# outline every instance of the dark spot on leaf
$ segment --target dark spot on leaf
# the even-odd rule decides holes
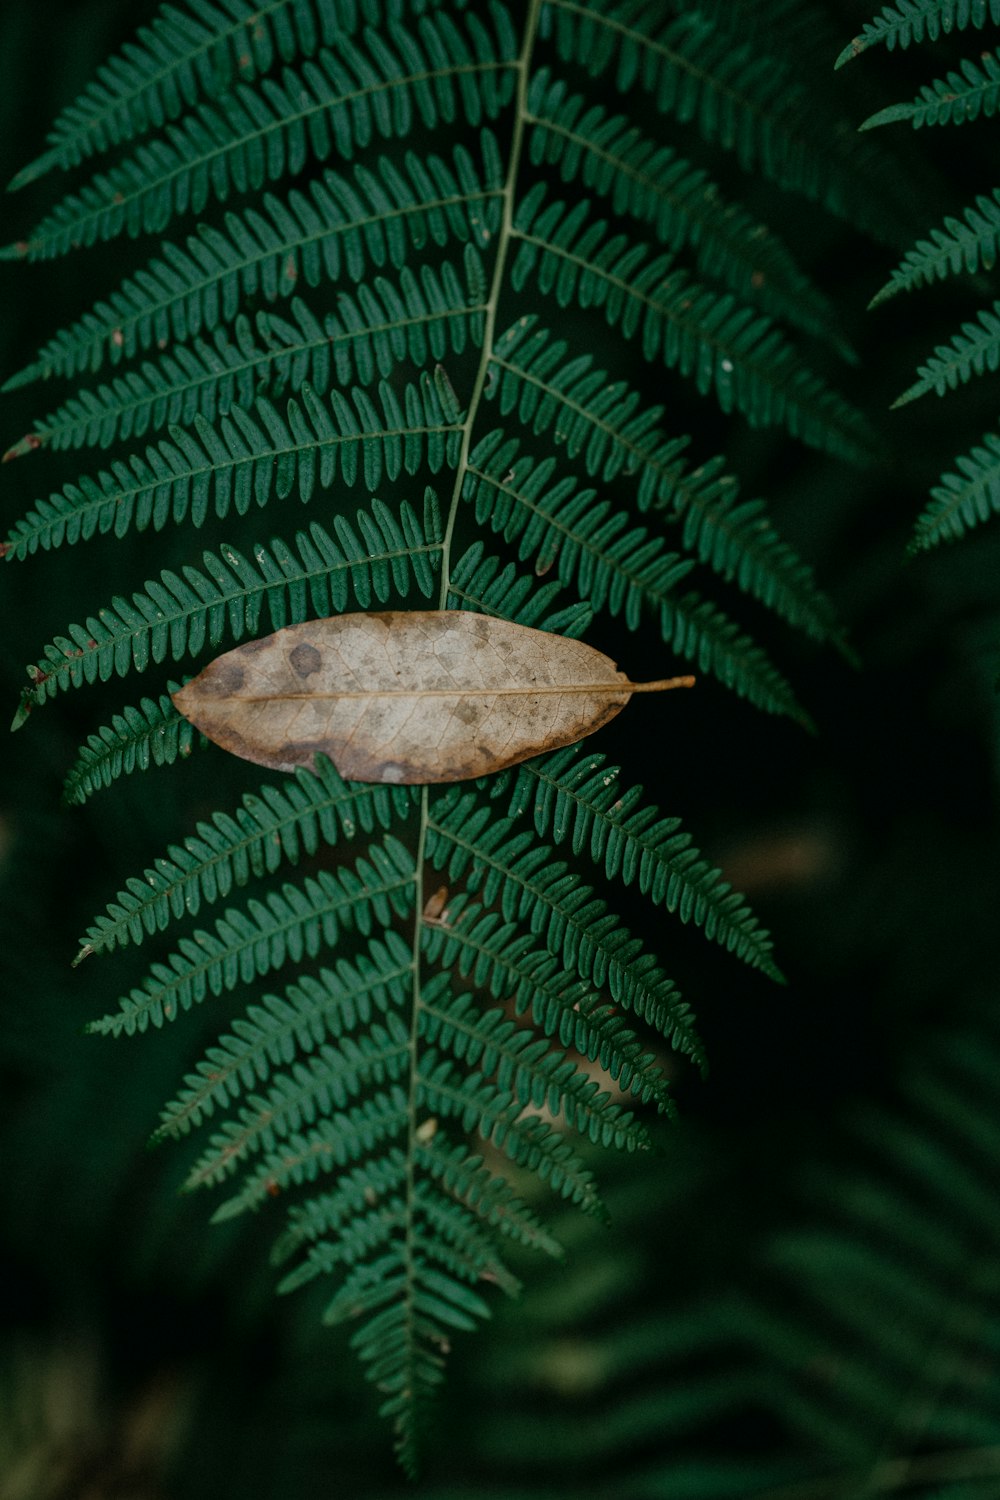
[[[300,642],[292,651],[289,658],[290,664],[298,676],[304,678],[319,670],[322,662],[322,656],[318,649],[310,643]]]
[[[202,680],[203,691],[223,697],[237,693],[244,683],[244,670],[238,663],[220,657],[214,671],[209,669]]]

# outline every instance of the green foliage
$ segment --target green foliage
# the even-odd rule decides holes
[[[837,68],[872,47],[881,44],[891,51],[895,48],[905,49],[912,43],[938,40],[940,36],[971,27],[980,29],[989,23],[1000,24],[1000,3],[996,0],[898,0],[895,6],[885,6],[877,18],[863,27],[862,31],[842,52],[836,62]]]
[[[987,433],[982,445],[957,459],[958,473],[946,473],[931,491],[931,500],[919,517],[911,545],[913,551],[929,550],[943,540],[953,540],[963,536],[966,530],[1000,512],[1000,437]]]
[[[180,757],[189,757],[197,737],[192,725],[181,717],[173,706],[170,695],[181,684],[169,682],[167,691],[156,700],[145,697],[137,707],[127,707],[108,724],[90,735],[64,782],[64,800],[69,804],[80,805],[97,790],[109,786],[120,777],[153,765],[171,765]]]
[[[56,122],[48,150],[14,181],[114,156],[3,254],[25,261],[169,229],[173,237],[46,344],[7,389],[70,379],[74,388],[6,456],[34,467],[36,450],[105,449],[104,466],[63,482],[11,526],[3,553],[12,564],[86,540],[112,561],[115,593],[41,650],[17,719],[60,693],[214,653],[222,644],[319,615],[427,599],[574,635],[622,622],[652,661],[685,660],[755,706],[809,723],[785,675],[751,632],[767,610],[817,641],[841,641],[835,612],[813,575],[719,457],[700,461],[646,389],[705,404],[742,438],[764,429],[856,463],[871,454],[869,426],[828,373],[846,347],[824,297],[754,208],[716,189],[714,147],[779,188],[776,213],[795,208],[789,192],[890,236],[871,152],[816,113],[786,56],[736,35],[728,11],[530,0],[508,9],[314,0],[192,0],[189,15],[167,7]],[[431,791],[345,783],[327,762],[211,809],[122,888],[85,930],[77,961],[170,934],[93,1031],[130,1036],[228,1007],[162,1118],[157,1140],[207,1130],[186,1185],[228,1188],[217,1220],[288,1199],[282,1290],[331,1281],[325,1321],[354,1323],[353,1343],[411,1471],[451,1338],[491,1315],[483,1284],[517,1289],[504,1242],[555,1253],[532,1178],[591,1215],[603,1214],[588,1147],[649,1150],[652,1113],[673,1113],[671,1049],[705,1064],[691,1011],[642,935],[614,906],[637,895],[771,978],[780,978],[765,929],[684,831],[598,754],[569,749],[482,784]],[[72,804],[137,772],[186,760],[198,741],[157,686],[88,739],[65,783]],[[656,134],[658,111],[691,128],[684,158]],[[294,536],[282,514],[303,502],[319,517]],[[287,538],[258,542],[261,510]],[[208,927],[188,924],[243,891]],[[200,528],[210,539],[190,562],[184,549]],[[609,85],[622,93],[622,113],[600,100]],[[799,335],[820,335],[816,368]]]
[[[871,304],[877,305],[900,291],[908,291],[957,274],[992,271],[996,259],[997,195],[980,194],[959,218],[952,216],[909,251]],[[924,124],[959,124],[994,115],[1000,98],[1000,53],[981,52],[976,61],[965,59],[958,70],[924,88],[913,104],[892,106],[867,119],[861,129],[908,120],[917,128]],[[962,474],[945,473],[931,492],[931,500],[919,518],[910,551],[929,550],[944,539],[954,540],[995,513],[991,464],[992,434],[985,434],[982,445],[954,461]],[[903,406],[934,391],[939,397],[979,376],[992,375],[1000,366],[1000,303],[995,302],[961,326],[961,331],[917,368],[918,380],[902,392],[893,405]],[[1000,7],[985,0],[907,0],[896,10],[888,9],[841,56],[840,62],[883,39],[889,47],[935,40],[952,30],[1000,23]]]
[[[974,205],[964,210],[962,219],[946,217],[943,229],[932,229],[930,239],[919,241],[893,272],[890,280],[871,301],[872,308],[900,291],[908,291],[950,275],[973,274],[980,270],[991,271],[997,259],[997,236],[1000,224],[1000,190],[995,190],[991,196],[979,195]]]
[[[915,129],[925,125],[962,124],[995,114],[1000,103],[1000,56],[983,52],[978,62],[964,59],[959,70],[949,72],[946,77],[922,88],[917,99],[911,103],[890,106],[869,118],[860,128],[867,129],[884,124],[909,120]]]

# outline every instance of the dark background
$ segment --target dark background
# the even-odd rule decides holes
[[[722,159],[719,173],[783,233],[839,310],[860,362],[828,372],[875,423],[883,456],[864,473],[722,418],[670,382],[679,430],[693,429],[703,455],[721,451],[832,593],[861,662],[859,669],[749,610],[745,617],[793,680],[819,734],[762,716],[709,682],[663,708],[637,702],[602,743],[745,892],[774,935],[788,986],[775,987],[667,918],[628,910],[696,1008],[712,1065],[707,1081],[679,1066],[680,1123],[664,1129],[661,1159],[597,1163],[613,1217],[610,1229],[556,1214],[572,1253],[569,1269],[525,1266],[526,1298],[456,1352],[421,1495],[640,1494],[626,1474],[642,1470],[644,1495],[739,1495],[799,1473],[804,1441],[767,1399],[768,1359],[749,1354],[737,1306],[769,1298],[768,1245],[809,1214],[809,1183],[850,1167],[857,1146],[845,1125],[865,1105],[895,1110],[906,1069],[995,1000],[998,874],[995,818],[998,531],[989,529],[939,554],[907,562],[905,542],[931,482],[996,419],[995,380],[888,413],[921,358],[994,293],[987,282],[943,287],[864,312],[897,258],[810,206],[750,182]],[[5,744],[0,809],[3,993],[0,1120],[5,1201],[0,1240],[0,1295],[7,1332],[0,1376],[0,1496],[25,1497],[375,1496],[404,1490],[343,1336],[319,1328],[315,1299],[272,1299],[268,1224],[208,1226],[211,1204],[174,1195],[186,1167],[183,1148],[148,1154],[142,1145],[200,1039],[189,1029],[116,1045],[80,1033],[145,966],[135,952],[69,969],[79,932],[125,879],[201,814],[258,780],[211,757],[126,782],[75,811],[60,807],[61,781],[81,741],[131,694],[116,685],[63,696]],[[0,13],[0,137],[5,178],[39,151],[48,122],[154,7],[120,0],[5,1]],[[55,631],[99,605],[154,554],[130,541],[132,574],[109,540],[3,569],[3,699],[12,715],[28,662]],[[0,369],[12,372],[147,249],[105,248],[42,267],[0,264]],[[993,131],[987,122],[918,145],[900,127],[886,142],[914,183],[915,230],[993,185]],[[857,121],[943,70],[937,58],[875,52],[842,74],[845,112]],[[4,513],[11,521],[57,479],[58,461],[37,480],[31,457],[0,472]],[[50,206],[47,180],[4,202],[3,242],[14,240]],[[613,629],[599,641],[635,676],[661,674],[652,649]],[[4,447],[39,415],[37,390],[5,398]],[[847,3],[824,7],[836,51],[870,14]]]

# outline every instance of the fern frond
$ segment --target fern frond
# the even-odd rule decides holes
[[[344,782],[326,758],[318,756],[313,771],[296,771],[283,781],[280,789],[265,785],[259,794],[247,794],[233,814],[216,813],[181,844],[174,844],[140,877],[133,877],[85,933],[76,962],[94,952],[108,951],[163,930],[179,917],[196,915],[203,904],[210,904],[265,873],[274,873],[285,861],[294,864],[324,843],[333,845],[379,828],[385,831],[411,811],[416,799],[409,789]]]
[[[862,416],[804,365],[798,353],[769,319],[725,294],[717,294],[696,284],[664,254],[648,258],[646,247],[621,234],[609,234],[605,220],[588,221],[588,204],[582,201],[569,209],[559,200],[544,206],[545,186],[537,183],[522,200],[513,225],[519,249],[510,274],[518,290],[534,275],[543,294],[553,294],[560,306],[596,307],[626,339],[639,338],[645,358],[660,361],[693,381],[701,394],[713,393],[724,412],[739,410],[753,427],[783,425],[802,441],[856,462],[868,461],[872,447]]]
[[[661,627],[664,639],[675,653],[687,659],[701,671],[709,673],[756,707],[766,712],[787,715],[812,733],[816,729],[811,717],[799,703],[789,682],[773,664],[765,652],[709,599],[704,599],[695,591],[672,599],[669,611],[661,614]],[[673,634],[667,634],[671,621]]]
[[[873,114],[858,127],[863,131],[886,124],[909,121],[913,128],[950,124],[960,125],[980,118],[991,118],[1000,108],[1000,51],[979,53],[978,61],[963,59],[959,65],[959,71],[952,70],[945,77],[923,86],[914,101],[889,106]]]
[[[190,429],[174,426],[164,439],[43,500],[9,532],[7,557],[18,558],[113,531],[115,535],[185,523],[198,528],[211,516],[245,515],[250,508],[295,494],[304,505],[338,479],[349,487],[361,481],[370,492],[405,473],[413,475],[424,463],[434,472],[456,461],[461,430],[456,399],[440,369],[435,380],[424,372],[418,385],[406,385],[400,398],[386,380],[378,383],[378,406],[360,386],[352,389],[350,401],[335,388],[325,402],[304,385],[300,401],[289,397],[284,413],[263,397],[249,411],[234,405],[216,426],[196,415]]]
[[[265,618],[272,629],[344,611],[352,600],[361,608],[409,594],[413,584],[426,599],[432,595],[442,547],[442,528],[434,493],[427,490],[421,519],[405,500],[397,513],[374,498],[369,511],[357,511],[354,525],[335,515],[330,534],[316,523],[296,535],[293,546],[275,538],[267,547],[258,543],[247,557],[228,545],[203,554],[203,568],[186,567],[181,575],[167,570],[128,601],[120,597],[46,646],[37,663],[27,670],[34,686],[27,692],[31,702],[40,705],[60,692],[117,676],[169,659],[177,661],[228,640],[238,641],[259,631]]]
[[[589,886],[582,884],[548,846],[538,845],[531,834],[518,833],[511,822],[478,805],[474,794],[458,792],[434,800],[428,821],[427,855],[433,865],[451,880],[463,880],[468,891],[480,895],[485,906],[498,901],[505,921],[527,921],[533,935],[542,937],[548,952],[590,985],[607,986],[614,1001],[645,1021],[698,1061],[705,1061],[687,1007],[681,1004],[674,985]]]
[[[980,445],[955,460],[959,473],[946,472],[931,490],[931,499],[918,518],[909,550],[913,553],[929,550],[942,542],[955,540],[965,535],[968,530],[1000,513],[1000,435],[986,432]]]
[[[190,755],[198,736],[192,725],[175,709],[170,695],[182,684],[171,682],[159,699],[143,698],[137,707],[127,706],[106,725],[90,735],[64,781],[63,800],[70,805],[81,805],[94,793],[136,770],[145,770],[151,765],[169,765]]]
[[[861,32],[843,50],[835,62],[836,69],[876,45],[884,45],[890,51],[898,46],[902,51],[912,43],[938,40],[940,36],[968,28],[982,29],[987,23],[1000,24],[1000,0],[897,0],[893,6],[884,6],[877,19],[864,25]]]
[[[627,214],[653,227],[660,243],[673,252],[691,246],[700,274],[720,281],[743,301],[759,305],[767,314],[827,339],[846,352],[837,331],[832,307],[796,264],[785,245],[738,205],[726,201],[707,172],[689,163],[671,147],[653,142],[621,115],[611,116],[597,104],[589,106],[583,96],[569,93],[563,79],[553,81],[547,68],[536,73],[529,92],[530,152],[534,163],[557,165],[564,183],[579,181],[587,189],[610,199],[616,215]]]
[[[272,1247],[271,1264],[281,1265],[302,1248],[316,1243],[362,1214],[372,1206],[373,1198],[383,1198],[403,1186],[407,1172],[406,1155],[396,1147],[367,1164],[343,1173],[336,1189],[290,1207],[287,1226]],[[301,1263],[278,1288],[282,1292],[294,1289],[315,1272],[304,1273]]]
[[[466,288],[449,261],[436,269],[423,263],[419,276],[404,265],[396,283],[380,276],[354,294],[338,292],[337,309],[319,320],[301,297],[293,298],[287,319],[261,310],[252,323],[244,314],[238,317],[230,335],[218,328],[210,342],[198,339],[92,390],[77,392],[6,453],[7,460],[49,444],[54,450],[112,445],[173,424],[190,425],[198,415],[210,424],[236,404],[246,407],[260,395],[274,397],[307,385],[321,397],[334,386],[373,385],[403,362],[426,368],[481,342],[485,287],[482,263],[471,245],[466,245]]]
[[[994,302],[991,308],[979,311],[976,322],[964,322],[960,333],[951,340],[950,344],[937,346],[933,355],[925,364],[918,367],[919,380],[905,390],[892,404],[893,409],[903,406],[933,390],[939,396],[968,382],[972,376],[996,371],[1000,364],[1000,302]]]
[[[454,1276],[436,1270],[431,1262],[439,1258],[439,1237],[429,1244],[426,1236],[411,1228],[404,1253],[398,1246],[373,1264],[354,1271],[326,1310],[325,1321],[332,1324],[373,1313],[351,1339],[368,1377],[385,1396],[379,1414],[394,1421],[396,1455],[405,1473],[413,1479],[418,1471],[426,1408],[430,1397],[443,1380],[444,1352],[449,1349],[455,1330],[470,1331],[478,1320],[490,1317],[488,1305]],[[388,1288],[388,1297],[373,1289],[381,1284]]]
[[[260,297],[268,303],[292,296],[301,282],[312,288],[345,275],[360,282],[369,268],[402,267],[411,251],[456,240],[485,248],[498,227],[503,175],[496,138],[481,130],[482,165],[462,146],[455,146],[451,165],[438,156],[407,152],[399,163],[384,157],[355,167],[352,180],[328,170],[305,189],[292,191],[284,201],[266,193],[255,208],[225,215],[222,229],[204,225],[181,245],[163,244],[161,254],[82,318],[45,344],[32,364],[8,379],[2,390],[14,389],[36,380],[95,371],[143,351],[163,349],[171,342],[182,343],[237,319],[243,301]]]
[[[473,128],[498,115],[511,98],[516,41],[507,12],[495,2],[489,6],[491,28],[469,13],[462,28],[449,18],[425,16],[413,30],[390,24],[381,35],[368,29],[362,46],[340,38],[335,51],[322,50],[307,71],[284,70],[279,81],[268,77],[255,90],[241,84],[212,104],[201,104],[178,123],[166,125],[154,142],[69,196],[6,254],[16,258],[47,259],[125,234],[160,233],[174,215],[201,212],[212,198],[223,202],[235,193],[257,190],[330,155],[349,161],[373,138],[404,139],[416,121],[428,128],[454,124],[461,117]]]
[[[556,463],[517,457],[517,440],[504,441],[502,431],[488,433],[469,458],[464,494],[475,506],[476,518],[509,541],[516,541],[521,559],[540,553],[539,568],[554,568],[562,582],[576,587],[594,609],[606,608],[612,616],[621,615],[630,629],[638,629],[644,608],[654,611],[664,642],[764,710],[804,718],[789,684],[768,658],[719,611],[692,595],[678,596],[674,591],[694,564],[665,549],[662,539],[641,528],[628,528],[628,518],[606,501],[595,502],[595,490],[579,490],[569,476],[549,486]]]
[[[623,791],[619,783],[620,767],[608,764],[605,756],[576,745],[521,765],[511,793],[508,816],[529,815],[539,836],[557,845],[569,841],[575,854],[585,852],[603,868],[608,879],[637,885],[642,896],[704,929],[705,935],[777,980],[782,977],[772,958],[773,943],[743,899],[699,853],[687,833],[679,832],[680,819],[661,817],[657,808],[643,801],[643,788],[637,784]]]
[[[384,926],[413,906],[414,860],[398,841],[389,836],[339,872],[320,871],[298,887],[289,883],[262,902],[253,898],[244,910],[230,909],[215,922],[214,933],[201,929],[180,940],[177,950],[153,965],[148,975],[118,1002],[118,1012],[89,1028],[110,1035],[132,1035],[152,1025],[157,1028],[210,997],[252,982],[290,963],[316,956],[324,947],[332,950],[343,927],[369,933],[375,918]]]
[[[66,689],[189,658],[292,623],[414,596],[577,637],[600,609],[633,628],[654,617],[662,653],[687,657],[758,706],[803,717],[782,674],[714,601],[686,591],[698,562],[822,640],[836,635],[827,600],[718,458],[697,467],[639,392],[536,326],[545,300],[641,351],[652,370],[677,372],[723,409],[852,459],[868,456],[866,424],[807,364],[770,315],[838,342],[829,309],[783,245],[649,130],[652,103],[769,177],[846,211],[879,194],[852,139],[805,114],[795,46],[780,38],[792,0],[739,0],[752,32],[719,0],[677,0],[670,15],[645,0],[531,0],[516,10],[435,0],[184,0],[188,12],[169,7],[57,123],[46,152],[17,181],[122,148],[2,258],[28,260],[151,230],[220,203],[209,226],[179,225],[167,243],[7,383],[84,376],[8,454],[104,447],[107,465],[36,503],[0,551],[15,558],[93,537],[241,519],[234,542],[131,583],[42,650],[18,716]],[[579,750],[449,790],[345,782],[325,759],[208,816],[122,888],[85,931],[77,959],[154,938],[155,953],[90,1031],[119,1037],[153,1031],[216,998],[225,1013],[163,1110],[154,1140],[194,1137],[187,1188],[226,1185],[216,1220],[294,1199],[278,1250],[284,1292],[332,1276],[324,1321],[355,1324],[353,1343],[412,1470],[424,1406],[441,1381],[448,1340],[490,1316],[484,1286],[518,1291],[501,1242],[560,1253],[521,1182],[528,1174],[589,1215],[604,1216],[588,1147],[649,1150],[652,1109],[672,1115],[666,1047],[705,1062],[690,1006],[603,894],[603,880],[630,888],[775,978],[767,933],[674,821],[618,786],[619,769]],[[199,739],[166,697],[153,694],[90,737],[66,783],[74,802],[134,770],[183,757]],[[247,547],[253,505],[326,499],[323,524]],[[581,97],[586,73],[640,94],[638,115]],[[538,460],[483,417],[489,400],[535,436]],[[603,202],[569,209],[545,195],[557,176]],[[406,475],[425,488],[424,510],[384,491]],[[711,290],[672,264],[677,248],[689,249]],[[364,485],[365,508],[346,520],[343,490]],[[447,481],[447,514],[439,514],[429,474]],[[509,543],[505,556],[486,553],[489,532]],[[589,858],[602,894],[579,879]]]
[[[607,501],[595,502],[596,490],[578,490],[572,478],[549,485],[557,465],[550,459],[535,463],[531,458],[519,456],[519,443],[498,429],[484,436],[469,458],[464,495],[475,507],[477,522],[486,522],[509,542],[517,542],[520,560],[541,552],[544,572],[553,567],[562,583],[576,586],[594,609],[606,608],[614,616],[622,614],[631,630],[638,627],[644,602],[660,604],[694,564],[666,550],[659,538],[650,539],[645,527],[625,530],[629,521]]]
[[[962,220],[949,215],[945,220],[943,228],[931,230],[929,239],[919,240],[893,271],[889,281],[871,300],[869,307],[873,308],[897,293],[930,284],[935,280],[963,273],[974,274],[981,269],[987,272],[992,270],[1000,252],[1000,189],[995,189],[991,196],[978,195],[974,205],[964,209]]]
[[[391,0],[335,0],[317,5],[316,0],[216,0],[187,0],[188,11],[167,7],[99,69],[94,81],[58,116],[48,137],[49,149],[15,176],[8,188],[19,189],[54,168],[71,169],[89,157],[125,143],[176,118],[201,99],[219,97],[236,81],[246,83],[267,73],[278,58],[287,63],[299,57],[312,57],[319,46],[330,46],[342,35],[352,35],[364,24],[378,25],[387,16],[398,20],[399,6]]]
[[[771,526],[762,500],[739,502],[739,480],[724,471],[724,460],[716,458],[692,468],[684,453],[690,438],[669,438],[661,431],[662,406],[640,408],[640,394],[623,382],[612,382],[588,354],[567,360],[568,346],[536,326],[534,317],[520,319],[497,340],[491,355],[487,396],[496,401],[504,417],[516,409],[519,419],[537,433],[548,432],[574,457],[581,457],[589,477],[607,483],[623,472],[634,485],[635,501],[640,512],[653,509],[683,524],[683,545],[720,574],[820,642],[837,634],[834,607],[817,586],[812,570],[784,543]]]

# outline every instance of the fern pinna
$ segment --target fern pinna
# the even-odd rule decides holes
[[[765,710],[807,720],[785,676],[722,603],[744,594],[820,642],[839,640],[835,615],[810,573],[720,459],[694,453],[644,387],[692,388],[754,427],[775,427],[843,460],[863,460],[870,444],[865,420],[802,356],[800,333],[846,353],[829,307],[783,243],[672,142],[708,140],[775,184],[862,224],[883,222],[890,191],[846,131],[829,127],[820,98],[792,130],[793,61],[740,40],[738,10],[554,1],[474,7],[401,0],[192,0],[165,9],[57,121],[45,151],[13,184],[112,157],[4,254],[29,261],[169,229],[171,235],[7,384],[63,383],[48,412],[7,454],[89,451],[82,475],[34,502],[3,543],[9,561],[94,540],[159,532],[146,572],[38,652],[16,722],[67,689],[162,668],[185,672],[198,655],[294,622],[392,601],[483,611],[572,636],[609,617]],[[488,1315],[483,1283],[516,1286],[501,1257],[505,1240],[559,1252],[516,1184],[526,1169],[589,1213],[601,1202],[573,1133],[632,1151],[650,1146],[649,1111],[672,1112],[662,1044],[702,1060],[690,1013],[663,969],[601,893],[605,881],[631,889],[773,977],[770,941],[742,899],[602,752],[574,746],[493,779],[440,791],[347,784],[324,761],[209,814],[126,885],[84,934],[79,959],[168,933],[170,947],[93,1030],[117,1036],[163,1026],[208,998],[233,995],[220,1033],[164,1110],[158,1138],[204,1133],[190,1183],[225,1185],[220,1217],[289,1197],[282,1289],[332,1276],[327,1321],[355,1324],[353,1342],[392,1419],[404,1465],[415,1465],[422,1405],[439,1383],[449,1338]],[[202,746],[157,676],[150,693],[92,734],[66,779],[66,801],[78,804],[132,772],[182,761]],[[183,532],[202,528],[210,545],[180,554]]]

